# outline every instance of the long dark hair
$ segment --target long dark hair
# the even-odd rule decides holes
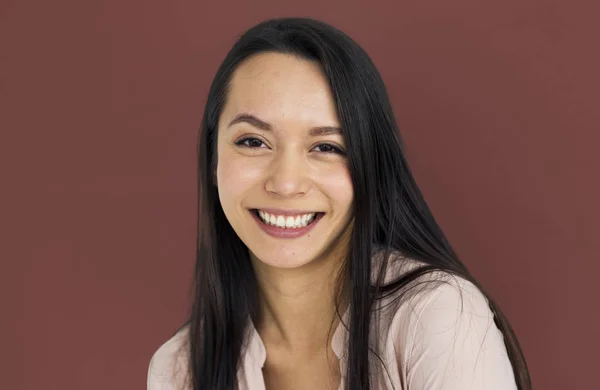
[[[248,319],[258,311],[258,287],[247,249],[229,223],[220,205],[215,180],[218,121],[226,100],[232,73],[241,62],[258,53],[270,52],[287,54],[320,63],[333,93],[347,148],[348,163],[354,190],[354,225],[344,268],[350,281],[347,293],[350,299],[348,328],[349,332],[346,390],[365,390],[370,388],[369,355],[372,351],[369,341],[369,332],[374,304],[381,296],[390,294],[426,274],[439,271],[460,276],[482,289],[456,255],[431,213],[408,167],[395,118],[384,84],[376,68],[364,50],[344,33],[325,23],[310,18],[279,18],[265,21],[251,28],[242,35],[227,55],[217,72],[209,92],[200,132],[198,148],[199,178],[199,209],[197,255],[194,285],[194,298],[189,321],[189,379],[194,390],[228,390],[237,388],[237,371],[247,331]],[[497,325],[504,335],[505,343],[519,389],[531,389],[531,384],[525,361],[515,336],[507,320],[492,299],[487,295]],[[422,266],[402,275],[390,283],[384,284],[383,276],[392,252],[399,252],[421,262]],[[372,256],[374,247],[384,248],[382,268],[372,284]],[[338,280],[338,293],[342,283]]]

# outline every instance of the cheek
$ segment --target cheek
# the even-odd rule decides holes
[[[221,200],[236,199],[242,197],[251,189],[260,183],[263,169],[255,163],[249,162],[249,160],[232,151],[224,150],[219,153],[216,172],[217,180],[217,184]]]
[[[351,207],[353,199],[353,189],[351,177],[347,167],[342,166],[328,172],[327,174],[322,176],[321,187],[325,188],[330,198],[342,209],[348,209]]]

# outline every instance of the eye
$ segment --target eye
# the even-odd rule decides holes
[[[313,150],[316,150],[322,153],[333,153],[343,155],[345,155],[345,152],[340,148],[331,144],[324,143],[316,146]]]
[[[235,142],[236,145],[251,148],[257,148],[266,147],[266,146],[263,141],[257,138],[251,137],[247,137],[239,140]]]

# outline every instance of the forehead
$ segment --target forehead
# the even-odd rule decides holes
[[[275,53],[257,54],[241,63],[233,73],[227,98],[227,102],[223,112],[223,117],[233,117],[241,112],[245,112],[259,116],[271,121],[285,120],[304,121],[309,122],[314,125],[338,124],[335,103],[326,77],[319,63],[297,58],[291,55]]]

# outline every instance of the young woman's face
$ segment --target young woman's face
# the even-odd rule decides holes
[[[235,231],[256,259],[269,266],[284,268],[297,268],[325,258],[349,236],[351,230],[353,190],[348,168],[344,142],[330,88],[319,64],[282,54],[267,53],[252,57],[240,65],[233,74],[227,102],[219,119],[218,140],[218,158],[216,174],[220,202],[226,216]]]

